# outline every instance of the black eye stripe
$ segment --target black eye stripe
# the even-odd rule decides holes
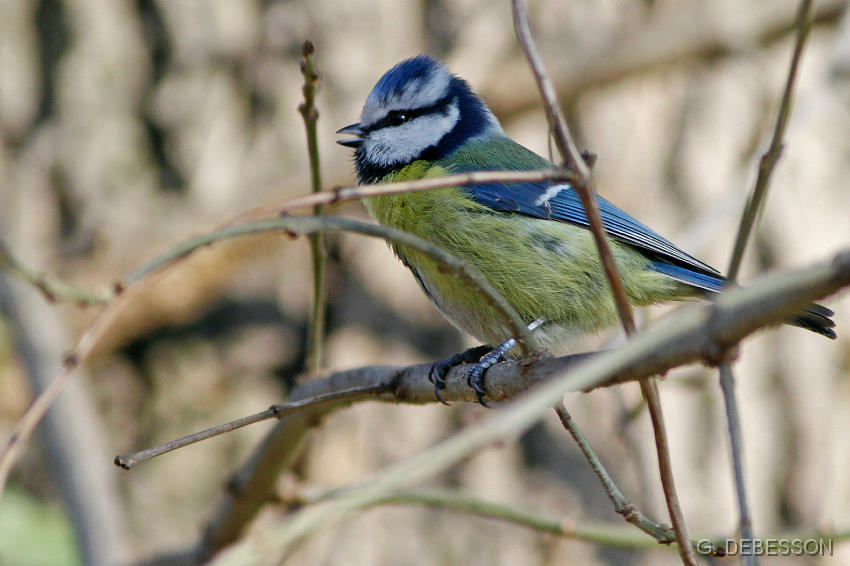
[[[395,110],[391,111],[383,118],[365,128],[364,129],[367,133],[387,127],[399,126],[403,123],[423,115],[438,112],[446,114],[449,104],[454,100],[454,95],[448,95],[428,106],[406,110]]]

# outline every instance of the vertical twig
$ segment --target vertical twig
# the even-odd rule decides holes
[[[756,182],[746,204],[740,222],[727,274],[727,285],[732,285],[737,278],[746,246],[756,220],[765,200],[771,177],[777,163],[782,154],[784,144],[783,139],[791,111],[793,91],[804,47],[811,28],[811,0],[801,0],[796,17],[795,26],[797,32],[795,44],[770,145],[760,160]],[[754,536],[743,471],[743,445],[739,411],[735,391],[735,380],[731,365],[727,360],[719,366],[719,380],[724,399],[730,442],[730,447],[739,513],[739,532],[742,540],[753,540]],[[741,553],[741,563],[752,566],[758,563],[753,553]]]
[[[324,236],[320,232],[308,236],[311,254],[313,277],[313,305],[309,329],[307,367],[309,373],[315,374],[321,369],[323,362],[323,347],[325,332],[326,304],[325,277]],[[304,100],[298,108],[305,125],[311,174],[312,191],[316,193],[321,191],[321,181],[317,131],[318,112],[315,106],[315,97],[319,87],[319,78],[313,57],[315,49],[311,41],[307,40],[302,47],[302,59],[300,66],[305,81],[302,88]],[[319,204],[313,207],[313,214],[321,214],[322,208]]]
[[[734,391],[735,379],[729,362],[724,362],[719,366],[720,384],[724,400],[732,457],[733,472],[735,481],[737,503],[739,511],[739,533],[742,540],[748,541],[753,540],[754,536],[751,517],[747,499],[746,485],[744,479],[742,437],[737,399]],[[754,554],[741,552],[741,562],[752,566],[757,562]]]
[[[512,0],[513,16],[518,39],[528,60],[542,96],[550,128],[557,148],[564,161],[563,167],[576,173],[576,179],[573,186],[580,198],[589,222],[589,227],[598,249],[603,268],[610,285],[621,321],[627,334],[632,334],[635,330],[631,309],[613,258],[608,240],[601,222],[589,169],[572,139],[560,106],[554,86],[545,70],[542,60],[537,50],[528,20],[526,8],[522,0]]]
[[[512,12],[517,36],[529,63],[543,97],[548,121],[554,135],[556,145],[565,162],[564,166],[575,171],[578,177],[574,187],[583,204],[605,273],[610,285],[622,324],[627,335],[634,334],[635,327],[630,307],[613,259],[601,222],[589,170],[572,140],[557,98],[555,89],[546,72],[531,32],[526,6],[522,0],[512,0]],[[676,492],[669,452],[668,443],[657,385],[653,378],[640,380],[641,391],[647,403],[652,423],[659,464],[659,470],[666,503],[679,546],[680,555],[684,563],[690,566],[696,565],[696,557],[690,542]]]
[[[784,89],[772,138],[768,150],[761,156],[756,182],[746,204],[739,226],[731,260],[727,274],[727,280],[730,285],[736,281],[745,249],[755,221],[764,201],[772,174],[784,148],[783,138],[791,111],[793,90],[803,50],[812,26],[811,15],[812,0],[801,0],[795,23],[797,31],[796,41]]]

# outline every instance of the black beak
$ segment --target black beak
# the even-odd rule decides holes
[[[339,129],[336,133],[339,134],[350,134],[358,137],[349,139],[337,140],[338,144],[348,147],[357,148],[365,141],[366,132],[360,127],[360,123],[355,123]]]

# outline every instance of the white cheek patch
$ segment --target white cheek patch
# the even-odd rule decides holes
[[[371,132],[364,143],[363,148],[370,162],[380,167],[409,162],[418,156],[427,148],[437,144],[445,135],[453,129],[459,118],[459,110],[456,104],[451,104],[444,113],[426,114],[413,119],[399,126],[387,127]]]

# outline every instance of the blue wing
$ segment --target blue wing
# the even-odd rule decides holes
[[[721,291],[725,280],[718,271],[688,254],[602,197],[596,196],[603,226],[611,238],[642,251],[651,261],[650,268],[687,284],[710,291]],[[517,183],[513,184],[490,184],[465,187],[473,200],[496,211],[513,212],[537,218],[556,220],[587,228],[589,224],[576,191],[567,184],[551,185],[540,183]]]
[[[688,254],[602,197],[596,196],[603,226],[610,237],[642,252],[650,262],[647,267],[691,286],[714,292],[722,290],[725,280],[718,271]],[[589,224],[577,193],[568,184],[532,183],[494,184],[464,187],[471,199],[496,211],[517,213],[537,218],[564,222],[587,228]],[[502,134],[470,142],[447,157],[437,162],[449,172],[463,172],[506,169],[532,169],[552,167],[550,162]]]

